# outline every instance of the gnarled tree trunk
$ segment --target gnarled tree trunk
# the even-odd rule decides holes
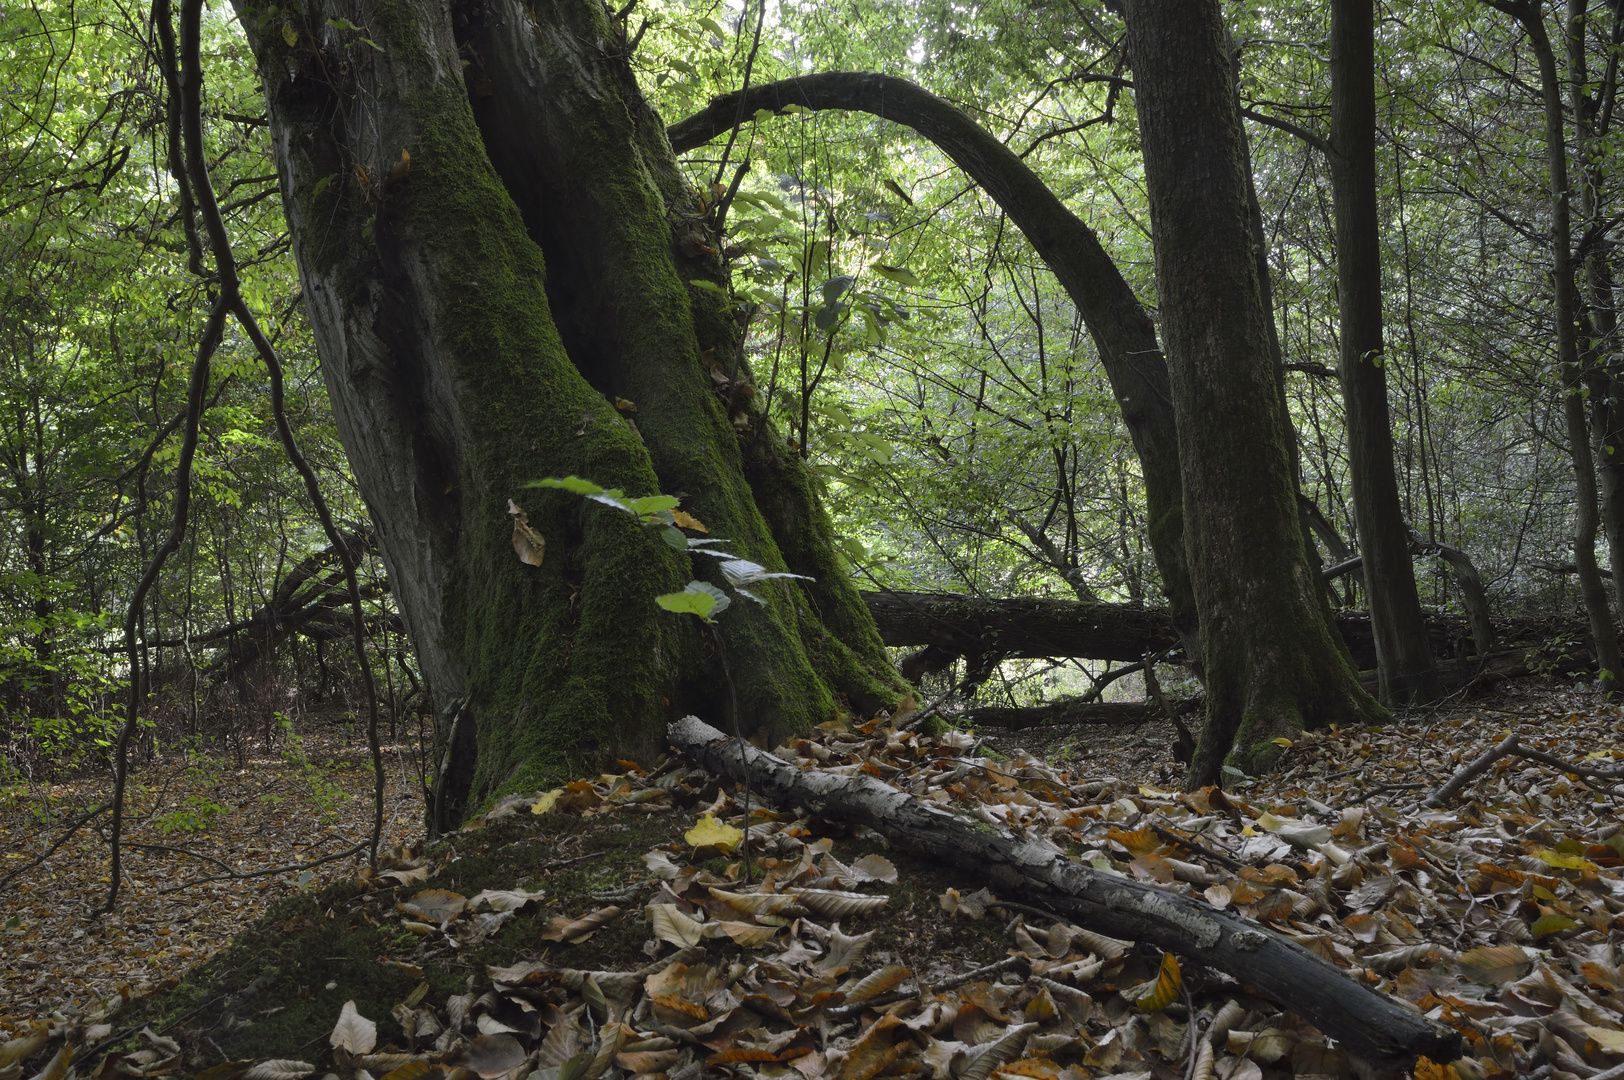
[[[761,415],[734,415],[712,390],[702,354],[733,356],[738,329],[730,304],[690,280],[723,281],[708,220],[678,172],[661,123],[638,94],[621,34],[597,0],[477,0],[452,7],[424,0],[370,6],[355,0],[315,0],[271,17],[239,0],[264,82],[284,204],[338,429],[367,505],[448,746],[443,824],[495,790],[540,784],[608,756],[652,752],[668,720],[690,709],[726,716],[736,699],[741,728],[791,729],[834,716],[840,698],[869,709],[895,696],[896,681],[871,621],[833,556],[827,522],[801,465],[784,453]],[[621,512],[564,492],[526,489],[531,479],[573,473],[636,495],[672,492],[739,556],[817,580],[761,589],[766,607],[740,602],[719,617],[735,688],[698,621],[657,609],[653,598],[698,576],[720,582],[714,560],[688,560]],[[510,544],[512,499],[547,543],[541,566],[521,564]],[[635,426],[616,412],[615,397],[635,403]]]

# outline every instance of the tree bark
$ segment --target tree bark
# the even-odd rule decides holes
[[[1147,532],[1174,618],[1193,651],[1197,651],[1195,604],[1190,590],[1183,533],[1177,430],[1169,394],[1166,368],[1151,319],[1091,229],[1076,217],[1016,154],[954,106],[906,79],[866,72],[826,72],[755,86],[715,98],[704,110],[668,128],[672,144],[678,154],[706,143],[762,109],[781,111],[787,107],[865,112],[909,127],[941,149],[1005,210],[1066,290],[1092,335],[1141,464],[1147,504]]]
[[[818,577],[810,595],[797,585],[762,590],[766,607],[741,602],[723,616],[722,631],[733,669],[752,673],[736,687],[741,727],[788,731],[835,715],[839,697],[868,708],[895,698],[894,674],[866,613],[829,550],[817,550],[828,523],[793,461],[774,467],[799,485],[770,494],[811,526],[790,566],[747,479],[746,452],[700,358],[707,347],[730,356],[738,333],[730,303],[686,282],[723,279],[697,196],[682,182],[660,124],[637,91],[618,31],[594,0],[495,1],[451,9],[427,0],[375,8],[355,0],[323,0],[272,19],[239,2],[264,84],[284,205],[338,430],[355,474],[436,709],[442,743],[460,715],[441,826],[498,789],[536,786],[617,754],[648,751],[684,702],[706,701],[720,714],[732,700],[723,668],[695,621],[658,610],[652,599],[698,576],[720,580],[713,559],[690,562],[622,513],[564,492],[526,489],[529,480],[572,473],[634,493],[685,492],[685,506],[745,559]],[[510,544],[509,499],[521,505],[548,546],[540,567],[520,563]],[[774,460],[765,417],[748,418],[752,460]],[[617,415],[613,396],[636,403],[635,427]]]
[[[1589,342],[1581,359],[1588,391],[1591,438],[1600,491],[1599,510],[1614,582],[1614,604],[1624,604],[1624,487],[1624,381],[1619,378],[1619,365],[1612,357],[1619,352],[1614,276],[1607,244],[1593,243],[1583,261]],[[1616,86],[1604,84],[1591,93],[1587,54],[1588,6],[1581,0],[1568,0],[1565,41],[1569,73],[1569,93],[1581,163],[1579,197],[1580,218],[1586,231],[1599,227],[1606,176],[1607,149],[1602,141],[1604,119],[1598,115],[1598,101],[1616,93]],[[1617,64],[1608,63],[1604,83],[1616,82]],[[1613,40],[1618,40],[1618,13],[1614,13]]]
[[[891,591],[861,593],[887,646],[926,646],[940,651],[920,661],[939,671],[951,658],[992,654],[1018,658],[1069,657],[1131,662],[1178,647],[1179,641],[1166,609],[1049,598],[989,598],[947,593],[909,593]],[[1436,614],[1426,620],[1431,652],[1437,659],[1467,652],[1483,656],[1497,635],[1496,628],[1473,615]],[[1336,614],[1334,622],[1357,668],[1374,669],[1376,658],[1370,617],[1355,611]],[[1585,630],[1571,619],[1544,618],[1527,621],[1502,620],[1497,636],[1527,643],[1553,636],[1572,636]]]
[[[1552,203],[1550,236],[1553,280],[1553,320],[1571,462],[1575,478],[1575,560],[1580,591],[1589,620],[1599,668],[1598,683],[1605,694],[1612,695],[1624,670],[1617,633],[1595,555],[1599,519],[1596,467],[1592,456],[1584,395],[1586,374],[1578,350],[1578,299],[1572,255],[1570,197],[1562,89],[1553,48],[1547,32],[1541,5],[1525,1],[1486,0],[1490,5],[1516,18],[1527,34],[1538,62],[1544,110],[1546,154]]]
[[[1250,989],[1299,1014],[1361,1056],[1391,1067],[1425,1054],[1437,1060],[1451,1060],[1458,1052],[1459,1036],[1363,986],[1324,959],[1255,922],[1153,886],[1094,871],[1047,844],[1021,840],[1004,828],[991,828],[912,797],[872,777],[836,775],[814,769],[805,770],[737,741],[692,716],[670,725],[670,743],[712,773],[743,782],[770,803],[803,807],[823,817],[869,826],[906,850],[920,853],[989,882],[1004,897],[1016,897],[1068,915],[1099,933],[1149,943],[1233,976]]]
[[[1332,0],[1330,44],[1331,108],[1329,160],[1335,219],[1339,323],[1339,370],[1345,414],[1351,487],[1377,654],[1380,699],[1394,706],[1436,701],[1442,691],[1428,642],[1409,550],[1409,540],[1395,473],[1383,346],[1382,280],[1375,158],[1374,0]]]
[[[1214,782],[1232,746],[1243,769],[1265,769],[1281,751],[1273,739],[1332,722],[1366,722],[1386,716],[1382,708],[1363,691],[1320,612],[1317,577],[1309,570],[1280,416],[1248,215],[1243,136],[1232,87],[1222,16],[1216,0],[1127,0],[1127,34],[1149,193],[1159,299],[1179,441],[1185,508],[1186,546],[1204,646],[1209,712],[1188,780],[1193,786]]]

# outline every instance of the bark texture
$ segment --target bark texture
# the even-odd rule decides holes
[[[1193,649],[1196,620],[1184,549],[1177,431],[1169,394],[1166,368],[1151,320],[1093,231],[1070,211],[1014,152],[951,104],[906,79],[866,72],[825,72],[764,84],[715,98],[704,110],[670,127],[671,144],[678,153],[703,145],[761,109],[780,111],[788,107],[865,112],[909,127],[941,149],[1006,211],[1068,293],[1092,335],[1141,464],[1149,517],[1147,531],[1174,618]]]
[[[1330,60],[1331,79],[1330,168],[1335,216],[1339,327],[1339,370],[1346,424],[1351,488],[1377,654],[1381,699],[1388,704],[1403,705],[1435,701],[1442,691],[1428,642],[1410,555],[1408,534],[1394,468],[1383,337],[1382,283],[1375,158],[1374,0],[1332,0],[1331,9]]]
[[[1586,372],[1578,352],[1579,307],[1572,252],[1570,192],[1562,88],[1555,55],[1545,24],[1542,7],[1533,3],[1486,0],[1492,6],[1513,16],[1523,26],[1538,62],[1545,123],[1545,143],[1551,198],[1551,244],[1553,287],[1553,321],[1571,463],[1575,480],[1575,560],[1579,587],[1589,621],[1600,670],[1599,684],[1610,695],[1615,692],[1624,667],[1607,594],[1594,552],[1599,526],[1597,479],[1584,398]]]
[[[1317,579],[1307,560],[1282,426],[1248,216],[1244,139],[1232,88],[1222,15],[1216,0],[1127,0],[1127,35],[1150,201],[1158,287],[1184,484],[1186,545],[1204,645],[1209,714],[1191,770],[1191,784],[1213,783],[1232,745],[1243,769],[1264,769],[1280,751],[1272,740],[1311,725],[1375,720],[1386,715],[1360,686],[1321,613]]]
[[[1179,643],[1170,615],[1163,609],[1047,598],[987,598],[944,593],[866,592],[862,594],[886,645],[934,647],[952,656],[1071,657],[1131,662],[1175,648]],[[1426,622],[1430,648],[1436,658],[1468,653],[1486,655],[1488,647],[1478,648],[1479,620],[1455,615],[1434,615]],[[1354,611],[1336,614],[1335,625],[1359,669],[1375,668],[1376,655],[1370,618]],[[1501,636],[1516,635],[1518,640],[1537,640],[1538,633],[1583,632],[1565,620],[1537,620],[1531,630],[1504,620]],[[1491,645],[1496,631],[1490,624],[1488,641]],[[946,667],[945,660],[931,667]]]
[[[527,8],[512,0],[443,6],[430,0],[322,0],[270,19],[241,4],[264,82],[283,200],[339,433],[376,527],[380,547],[435,705],[446,778],[445,825],[467,805],[504,787],[533,786],[616,753],[646,752],[683,701],[729,702],[723,671],[696,621],[657,610],[652,597],[717,573],[711,559],[696,568],[622,513],[563,492],[526,489],[528,480],[572,473],[633,493],[686,492],[685,505],[743,556],[776,570],[789,568],[753,498],[735,428],[708,381],[701,350],[732,346],[731,311],[686,283],[722,271],[704,260],[704,224],[696,197],[682,186],[661,125],[640,97],[606,12],[591,0],[558,0]],[[839,695],[871,705],[892,696],[890,667],[857,596],[839,575],[820,574],[819,606],[849,633],[844,639],[816,624],[807,595],[796,588],[763,590],[770,605],[739,604],[723,616],[729,662],[753,674],[736,688],[743,726],[787,730],[833,716]],[[541,567],[521,564],[510,545],[512,499],[548,544]],[[813,523],[823,518],[805,483],[787,498]],[[637,404],[635,426],[616,413],[614,395]]]
[[[907,850],[921,853],[985,880],[1004,898],[1018,898],[1068,915],[1099,933],[1149,943],[1233,976],[1244,985],[1303,1016],[1357,1054],[1385,1065],[1399,1065],[1421,1054],[1448,1061],[1458,1053],[1459,1035],[1357,983],[1324,959],[1255,922],[1172,892],[1088,868],[1049,844],[1021,840],[1006,829],[989,827],[912,797],[872,777],[835,775],[814,769],[804,770],[731,738],[692,716],[671,725],[669,741],[713,773],[746,783],[770,803],[803,807],[823,817],[868,826]]]

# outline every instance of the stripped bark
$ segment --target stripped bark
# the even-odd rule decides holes
[[[691,715],[668,728],[669,742],[711,772],[744,783],[770,803],[803,807],[823,817],[872,827],[897,845],[983,879],[1007,896],[1066,915],[1100,933],[1146,942],[1234,976],[1250,990],[1290,1008],[1359,1055],[1386,1064],[1406,1063],[1420,1054],[1445,1062],[1459,1055],[1459,1035],[1355,982],[1334,965],[1257,923],[1184,896],[1086,867],[1052,846],[1019,839],[1006,829],[993,829],[910,796],[868,775],[840,776],[814,769],[804,770],[729,737]]]

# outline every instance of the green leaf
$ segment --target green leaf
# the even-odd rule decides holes
[[[824,282],[820,288],[826,304],[833,305],[835,301],[849,289],[856,279],[851,275],[839,275]]]
[[[573,475],[562,478],[551,477],[531,482],[526,486],[544,488],[560,488],[580,495],[589,496],[603,493],[605,489],[595,483]]]
[[[922,284],[918,277],[911,271],[906,268],[879,263],[874,263],[871,268],[877,273],[888,280],[910,287],[916,287]]]
[[[693,287],[725,297],[731,298],[729,292],[718,284],[702,279],[690,279],[689,284]]]
[[[690,581],[683,592],[659,595],[655,599],[656,604],[668,611],[693,614],[707,621],[731,604],[730,598],[716,587],[704,582]]]
[[[663,494],[657,494],[629,500],[626,504],[632,511],[640,515],[651,515],[662,510],[668,511],[676,508],[681,503],[677,497]]]
[[[688,539],[680,530],[673,526],[668,526],[660,530],[661,539],[670,546],[678,550],[686,551],[688,546]]]

